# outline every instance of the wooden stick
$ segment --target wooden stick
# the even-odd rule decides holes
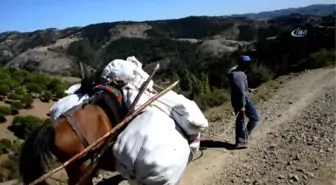
[[[161,90],[165,89],[164,88],[155,84],[154,85],[154,86]]]
[[[138,102],[141,96],[147,88],[147,87],[150,82],[150,79],[151,81],[153,77],[158,70],[160,66],[158,62],[155,68],[154,68],[152,73],[141,87],[136,97],[131,105],[129,109],[130,110],[128,114],[127,113],[127,117],[133,110],[135,106]]]
[[[47,173],[43,175],[28,185],[35,185],[39,183],[40,183],[53,174],[61,170],[67,166],[78,158],[85,154],[95,147],[101,142],[111,135],[112,134],[113,134],[121,128],[135,117],[150,104],[159,98],[172,89],[177,85],[179,81],[177,81],[171,85],[161,92],[157,94],[154,96],[144,104],[140,106],[140,107],[127,117],[121,122],[108,132],[102,137],[87,147],[81,152],[77,154],[68,160],[58,167]]]

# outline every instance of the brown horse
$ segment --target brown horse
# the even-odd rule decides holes
[[[56,157],[59,162],[64,162],[83,150],[90,144],[96,141],[110,130],[123,119],[127,112],[126,106],[123,105],[120,99],[121,92],[116,89],[112,89],[114,93],[104,90],[100,90],[92,95],[89,102],[75,107],[68,111],[59,118],[50,124],[44,125],[32,134],[25,142],[22,148],[20,159],[20,164],[19,169],[24,184],[29,184],[45,173],[47,163],[52,154]],[[86,171],[93,154],[89,154],[66,167],[66,171],[69,178],[68,183],[72,185],[77,183]],[[114,157],[111,149],[106,152],[101,158],[96,168],[110,171],[114,171]],[[83,180],[81,184],[92,184],[93,173],[92,175]],[[47,184],[45,181],[40,184]]]
[[[57,120],[49,124],[44,125],[32,134],[25,142],[22,148],[20,159],[20,164],[19,169],[24,185],[31,183],[45,173],[47,163],[52,154],[56,157],[59,162],[64,162],[82,151],[88,146],[103,136],[125,117],[128,111],[120,99],[121,95],[120,91],[114,88],[106,88],[111,91],[100,90],[92,95],[89,102],[75,107],[65,113]],[[71,185],[78,183],[81,178],[85,173],[95,152],[95,151],[72,163],[65,168],[69,178],[67,182]],[[101,157],[97,166],[97,170],[101,169],[109,171],[114,171],[115,161],[111,148]],[[86,185],[92,184],[92,179],[96,171],[93,171],[92,175],[81,181],[81,184]],[[193,154],[190,154],[189,161],[191,160]],[[39,184],[47,184],[45,181]]]

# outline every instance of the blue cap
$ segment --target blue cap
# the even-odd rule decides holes
[[[240,61],[247,62],[251,62],[251,58],[249,56],[245,55],[244,55],[240,57]]]

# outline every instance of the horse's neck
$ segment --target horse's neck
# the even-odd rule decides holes
[[[108,117],[112,125],[114,125],[120,122],[123,117],[125,116],[126,112],[123,107],[124,106],[119,105],[119,104],[116,99],[114,99],[111,95],[107,93],[104,93],[99,96],[99,100],[96,101],[96,105],[100,106]]]

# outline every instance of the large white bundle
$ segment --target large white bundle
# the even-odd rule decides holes
[[[149,76],[146,72],[142,70],[142,64],[134,57],[128,57],[128,59],[127,60],[117,59],[112,61],[106,66],[101,75],[102,78],[111,77],[119,79],[125,82],[126,83],[130,84],[138,89],[140,88],[143,83],[147,80]],[[151,91],[153,91],[153,81],[151,80],[147,88]]]
[[[101,75],[101,77],[105,78],[109,77],[118,78],[118,79],[123,81],[126,83],[127,83],[131,82],[134,78],[134,71],[136,68],[136,67],[132,62],[120,59],[116,59],[112,61],[104,68],[104,69]]]
[[[130,180],[131,184],[144,185],[161,185],[176,184],[181,177],[187,165],[190,152],[190,149],[187,142],[180,133],[175,130],[175,122],[163,112],[154,107],[148,107],[143,113],[135,118],[118,137],[113,147],[113,152],[117,162],[116,167],[117,171],[126,179]]]
[[[75,84],[69,87],[68,89],[64,91],[66,93],[64,94],[70,95],[68,94],[73,94],[82,86],[80,85],[82,84],[78,83],[76,84]]]
[[[126,60],[129,61],[133,62],[137,67],[137,68],[141,68],[142,70],[142,63],[138,60],[137,59],[135,56],[129,56],[129,58],[128,56]]]
[[[64,113],[68,110],[75,106],[80,104],[81,103],[85,100],[89,98],[89,97],[86,93],[85,95],[79,94],[71,94],[67,96],[66,96],[59,100],[55,103],[53,105],[50,109],[49,114],[50,112],[50,117],[54,120],[58,119],[59,116]]]
[[[173,91],[170,91],[164,95],[150,105],[154,105],[171,117],[178,123],[188,135],[196,135],[203,130],[208,127],[208,122],[204,115],[195,102],[190,100],[186,98],[182,95],[180,95]],[[126,104],[129,106],[131,105],[138,93],[138,90],[134,87],[128,85],[128,88],[123,90],[124,96],[126,100]],[[151,97],[155,95],[146,91],[140,98],[138,103],[136,104],[135,109],[139,107],[151,98]]]

